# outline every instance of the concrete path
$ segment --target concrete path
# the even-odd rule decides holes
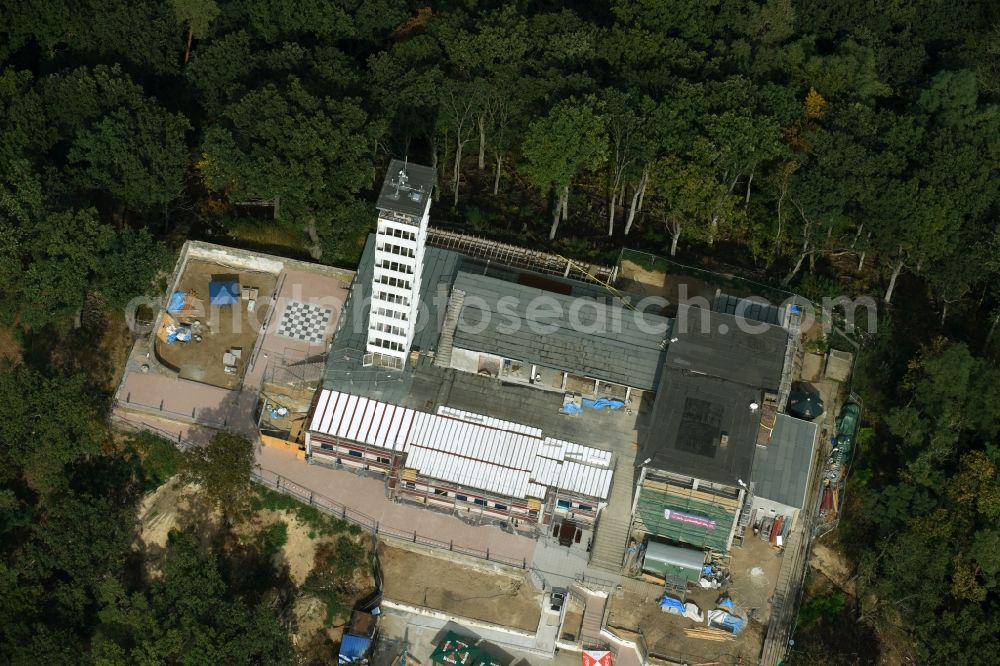
[[[384,482],[376,478],[364,477],[351,472],[307,464],[290,453],[270,447],[263,447],[258,451],[257,460],[263,470],[282,476],[311,491],[324,495],[337,502],[369,516],[383,526],[396,531],[411,532],[446,543],[453,542],[455,546],[487,551],[509,561],[523,561],[531,567],[536,542],[526,537],[505,532],[498,527],[490,525],[470,525],[452,516],[415,506],[390,501],[386,496]]]

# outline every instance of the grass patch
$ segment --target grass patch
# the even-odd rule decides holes
[[[256,511],[264,510],[287,511],[295,516],[296,520],[309,528],[310,539],[319,536],[332,536],[346,532],[356,534],[362,531],[356,526],[350,526],[344,521],[325,514],[315,507],[304,504],[293,498],[265,488],[257,488],[256,493],[251,502],[251,510]]]

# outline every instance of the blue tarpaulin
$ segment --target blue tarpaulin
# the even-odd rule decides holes
[[[180,312],[184,308],[186,300],[186,294],[182,291],[175,291],[170,298],[167,307],[167,312],[172,313]]]
[[[360,662],[368,652],[370,645],[370,639],[366,637],[352,634],[344,634],[341,641],[339,656],[339,662],[343,664]]]
[[[723,595],[718,601],[718,607],[731,611],[734,609],[733,603],[730,597]]]
[[[625,405],[624,401],[617,399],[599,398],[595,400],[583,399],[582,404],[584,408],[593,409],[603,409],[608,408],[615,410],[623,408]]]
[[[727,613],[722,622],[725,628],[729,629],[734,634],[738,634],[743,628],[747,620]]]
[[[662,611],[682,615],[684,614],[685,608],[684,603],[678,599],[672,597],[668,595],[665,595],[660,601],[660,607]]]
[[[576,414],[582,412],[582,408],[572,403],[569,403],[564,405],[562,409],[563,413],[570,414]]]
[[[715,610],[709,612],[709,625],[713,627],[729,631],[734,634],[740,633],[746,624],[746,620],[723,610]]]
[[[240,292],[239,284],[237,280],[229,280],[225,281],[214,281],[209,283],[209,297],[211,305],[233,305],[239,302]]]

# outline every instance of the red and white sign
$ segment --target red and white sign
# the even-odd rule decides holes
[[[583,666],[612,666],[612,655],[610,651],[584,650],[583,653]]]
[[[708,529],[716,529],[716,521],[707,518],[668,509],[664,509],[664,518],[668,520],[672,520],[694,525]]]

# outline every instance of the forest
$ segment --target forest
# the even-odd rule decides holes
[[[434,225],[611,265],[624,246],[731,272],[810,297],[871,294],[881,301],[878,332],[864,338],[853,388],[865,401],[867,422],[851,479],[847,519],[835,536],[853,568],[857,594],[836,603],[810,605],[788,663],[873,663],[893,645],[919,663],[989,664],[1000,651],[1000,225],[1000,5],[989,0],[631,0],[514,2],[365,0],[5,0],[0,9],[0,396],[11,409],[0,424],[0,656],[5,663],[282,663],[292,660],[277,582],[235,578],[231,552],[177,533],[156,583],[137,575],[129,554],[140,498],[156,475],[156,445],[108,432],[106,411],[123,340],[121,310],[133,296],[153,291],[180,242],[193,237],[353,268],[374,218],[374,190],[391,156],[433,165],[438,173]],[[872,639],[850,644],[840,638],[857,633]]]

